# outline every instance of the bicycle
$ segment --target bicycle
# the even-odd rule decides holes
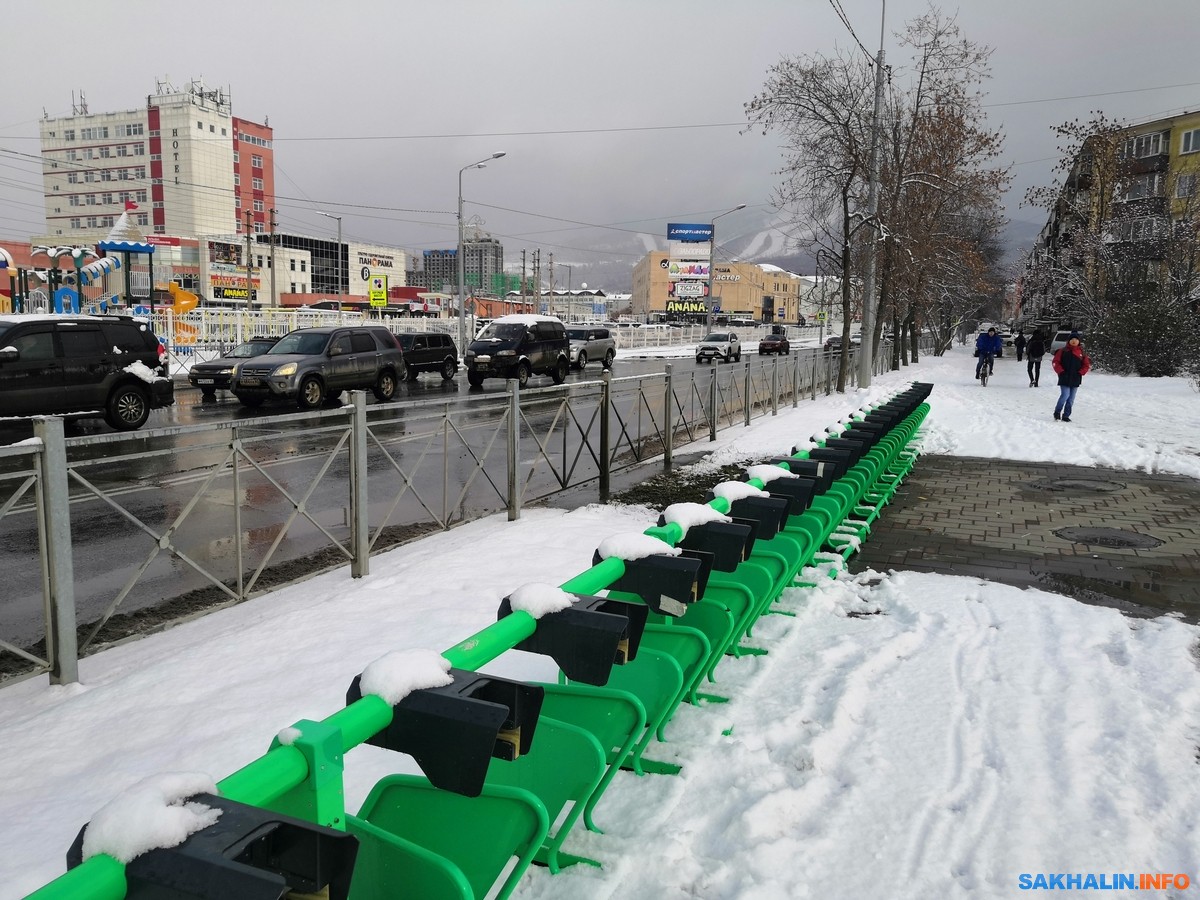
[[[992,373],[991,371],[994,366],[995,354],[989,353],[984,355],[979,367],[979,380],[982,386],[986,387],[989,378]]]

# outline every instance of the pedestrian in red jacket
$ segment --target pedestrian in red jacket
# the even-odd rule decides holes
[[[1056,404],[1053,415],[1055,420],[1070,422],[1075,396],[1084,376],[1090,371],[1091,360],[1083,351],[1080,332],[1072,331],[1066,346],[1055,352],[1052,363],[1053,369],[1058,375],[1058,383],[1060,387],[1060,396]]]

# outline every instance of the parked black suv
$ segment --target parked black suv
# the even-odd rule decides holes
[[[456,346],[449,335],[438,333],[400,333],[396,336],[404,352],[408,381],[415,381],[421,372],[439,372],[444,380],[453,380],[458,368],[458,355]]]
[[[278,337],[255,337],[236,346],[228,353],[216,359],[192,364],[188,374],[189,382],[200,389],[205,400],[214,398],[217,389],[229,389],[232,383],[233,374],[237,366],[247,359],[259,356],[271,349],[279,339]]]
[[[284,336],[266,353],[242,363],[234,374],[231,389],[243,405],[257,407],[268,399],[292,399],[303,409],[317,408],[327,400],[335,399],[345,390],[370,388],[380,402],[389,401],[395,396],[399,382],[407,376],[402,348],[391,331],[381,326],[331,326],[297,329]]]
[[[66,415],[79,418],[101,416],[116,430],[136,430],[146,422],[151,409],[173,404],[173,382],[166,376],[165,351],[147,321],[128,316],[45,315],[0,315],[0,416]]]
[[[500,317],[479,333],[463,356],[470,386],[479,387],[487,377],[515,378],[523,388],[531,374],[550,374],[556,384],[564,383],[569,371],[569,343],[563,323],[557,318],[539,315],[524,314]]]

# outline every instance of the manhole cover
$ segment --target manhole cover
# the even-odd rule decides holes
[[[1057,536],[1073,543],[1092,545],[1115,549],[1151,549],[1162,545],[1163,541],[1148,535],[1118,529],[1101,527],[1066,527],[1052,532]]]
[[[1069,492],[1084,492],[1107,493],[1115,492],[1126,488],[1126,484],[1095,478],[1049,478],[1033,482],[1030,486],[1048,491]]]

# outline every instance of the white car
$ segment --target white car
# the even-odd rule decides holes
[[[1077,329],[1065,329],[1056,332],[1049,346],[1049,352],[1052,354],[1058,350],[1066,346],[1071,334]],[[1081,340],[1084,332],[1079,332]]]
[[[711,332],[697,345],[696,358],[697,363],[710,363],[717,359],[727,362],[735,362],[740,361],[741,355],[740,341],[735,332]]]

